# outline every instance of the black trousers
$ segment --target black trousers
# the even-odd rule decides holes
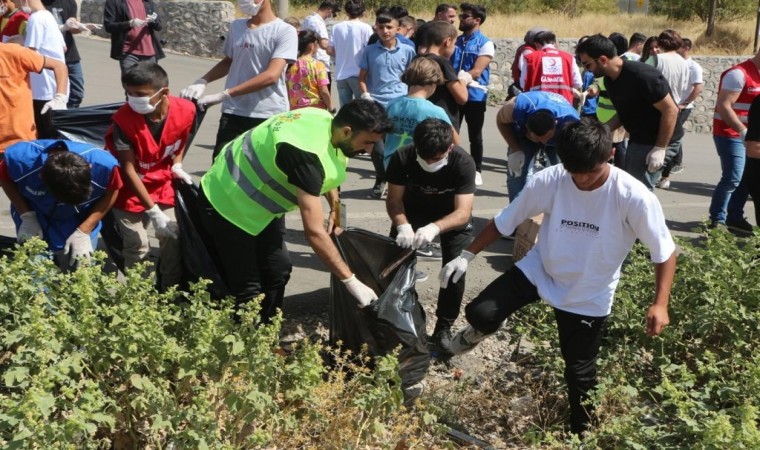
[[[37,129],[37,135],[38,139],[55,139],[57,135],[52,123],[52,112],[49,111],[44,114],[41,113],[41,111],[48,100],[33,100],[33,108],[35,124]]]
[[[285,229],[284,218],[276,218],[261,232],[255,236],[249,234],[223,217],[211,206],[204,193],[198,199],[201,212],[201,219],[213,242],[221,275],[237,305],[240,306],[263,293],[264,297],[261,306],[261,316],[265,321],[275,315],[276,309],[282,307],[285,287],[290,277],[292,266],[284,240]]]
[[[254,118],[225,113],[223,113],[220,119],[215,146],[213,152],[212,159],[215,159],[225,145],[240,135],[264,122],[266,118]]]
[[[600,317],[590,317],[555,309],[554,310],[558,329],[561,354],[565,363],[564,377],[567,383],[571,417],[571,429],[573,433],[580,434],[588,428],[593,407],[587,404],[589,393],[596,385],[597,379],[596,363],[603,333],[608,316]],[[495,332],[503,321],[520,308],[539,300],[537,288],[527,278],[519,268],[515,267],[497,278],[482,291],[465,309],[467,321],[476,329],[485,333]]]
[[[375,186],[385,182],[385,167],[383,162],[384,156],[384,140],[379,140],[374,144],[370,155],[373,166],[375,170],[376,179],[375,180]]]
[[[470,153],[475,162],[477,172],[481,172],[482,161],[483,157],[483,143],[482,130],[485,120],[486,102],[477,102],[469,101],[463,105],[459,106],[459,122],[460,126],[466,119],[468,128],[468,137],[470,145]]]
[[[747,157],[746,159],[742,183],[744,183],[752,199],[755,206],[755,224],[760,226],[760,159]]]
[[[451,328],[459,315],[465,288],[465,276],[463,276],[455,283],[449,283],[446,289],[439,289],[438,300],[436,312],[437,322],[435,327],[436,331],[442,328]],[[460,255],[462,251],[469,244],[473,227],[469,222],[465,227],[440,234],[442,256],[441,267]],[[415,217],[407,210],[407,217],[415,230],[432,222]],[[390,235],[394,240],[397,234],[395,227],[392,227]]]

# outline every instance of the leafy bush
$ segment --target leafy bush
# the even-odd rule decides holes
[[[402,406],[397,361],[393,356],[376,359],[370,371],[367,359],[332,353],[336,368],[329,371],[323,363],[323,347],[305,340],[288,354],[278,348],[279,317],[270,325],[258,325],[258,302],[241,312],[239,325],[233,318],[231,302],[212,303],[200,283],[180,302],[175,302],[176,292],[157,293],[141,268],[130,272],[123,283],[102,271],[100,259],[72,273],[61,273],[47,258],[40,256],[45,246],[36,239],[0,262],[0,444],[4,448],[257,448],[276,445],[282,448],[347,448],[365,444],[391,448],[401,441],[413,446],[425,439],[435,442],[440,434],[433,424],[436,418],[422,408],[411,416]]]
[[[679,240],[680,254],[670,305],[670,324],[658,338],[648,338],[645,333],[645,315],[654,293],[653,266],[644,247],[635,248],[624,268],[599,358],[599,386],[595,393],[597,427],[586,436],[585,448],[624,449],[711,449],[760,448],[760,326],[760,234],[745,240],[738,240],[726,231],[712,230],[695,243]],[[454,387],[447,387],[432,400],[434,404],[448,404],[440,414],[444,420],[461,417],[475,431],[499,435],[507,445],[523,448],[568,448],[578,444],[566,431],[568,408],[555,322],[550,308],[544,304],[534,304],[517,313],[508,323],[507,334],[514,344],[525,338],[536,346],[528,353],[504,363],[485,380],[465,381]]]
[[[711,1],[677,0],[651,0],[651,13],[656,14],[665,15],[672,19],[681,20],[687,20],[697,17],[704,21],[708,19],[710,5]],[[751,17],[756,7],[752,1],[742,0],[719,0],[715,11],[716,19],[721,20],[733,20],[741,18]]]

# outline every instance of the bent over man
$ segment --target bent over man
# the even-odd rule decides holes
[[[608,128],[589,117],[566,126],[557,143],[563,165],[553,166],[538,173],[527,184],[521,195],[495,216],[462,254],[444,267],[440,276],[443,289],[464,274],[471,260],[481,251],[501,236],[509,236],[525,219],[544,213],[537,244],[515,266],[488,285],[465,309],[468,325],[453,337],[450,348],[453,354],[465,353],[499,328],[502,322],[522,307],[542,299],[554,308],[570,403],[572,432],[579,434],[586,430],[590,420],[589,391],[596,386],[596,363],[605,323],[610,313],[623,262],[637,238],[649,248],[655,268],[655,292],[646,316],[646,331],[649,336],[659,335],[669,322],[667,307],[676,266],[675,246],[665,222],[662,209],[656,197],[630,175],[609,164],[612,144]]]

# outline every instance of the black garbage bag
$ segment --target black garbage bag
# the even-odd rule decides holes
[[[197,206],[197,199],[200,195],[200,188],[194,184],[189,185],[175,179],[174,183],[175,195],[175,214],[179,228],[180,245],[184,271],[183,277],[185,282],[197,282],[200,278],[213,282],[207,287],[212,299],[222,299],[229,295],[229,291],[220,274],[217,263],[217,257],[213,246],[207,246],[206,242],[212,242],[200,218],[200,212]]]
[[[52,125],[56,132],[59,138],[73,141],[90,143],[98,147],[103,148],[105,143],[105,136],[107,131],[111,124],[111,116],[122,106],[123,102],[61,110],[52,110]]]
[[[349,228],[332,237],[342,256],[358,279],[375,291],[379,297],[377,301],[363,311],[357,307],[356,300],[334,274],[331,278],[330,301],[330,344],[335,345],[341,340],[342,348],[358,352],[365,342],[372,356],[386,355],[400,345],[399,363],[402,388],[408,401],[415,385],[424,379],[431,359],[426,340],[426,317],[415,290],[415,277],[416,257],[409,258],[385,279],[378,278],[381,271],[398,258],[404,250],[388,237],[360,229]]]

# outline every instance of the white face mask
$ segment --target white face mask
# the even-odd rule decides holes
[[[448,155],[440,160],[430,164],[425,161],[417,154],[417,161],[421,168],[425,171],[429,173],[434,173],[439,171],[448,164]]]
[[[261,0],[257,5],[256,0],[238,0],[238,5],[242,13],[251,16],[256,16],[259,12],[260,9],[263,4],[264,0]]]
[[[153,113],[158,105],[161,101],[158,102],[154,105],[150,103],[151,99],[157,95],[159,95],[163,90],[162,88],[152,96],[148,97],[140,97],[128,96],[128,103],[131,109],[135,112],[139,114],[145,115]]]

